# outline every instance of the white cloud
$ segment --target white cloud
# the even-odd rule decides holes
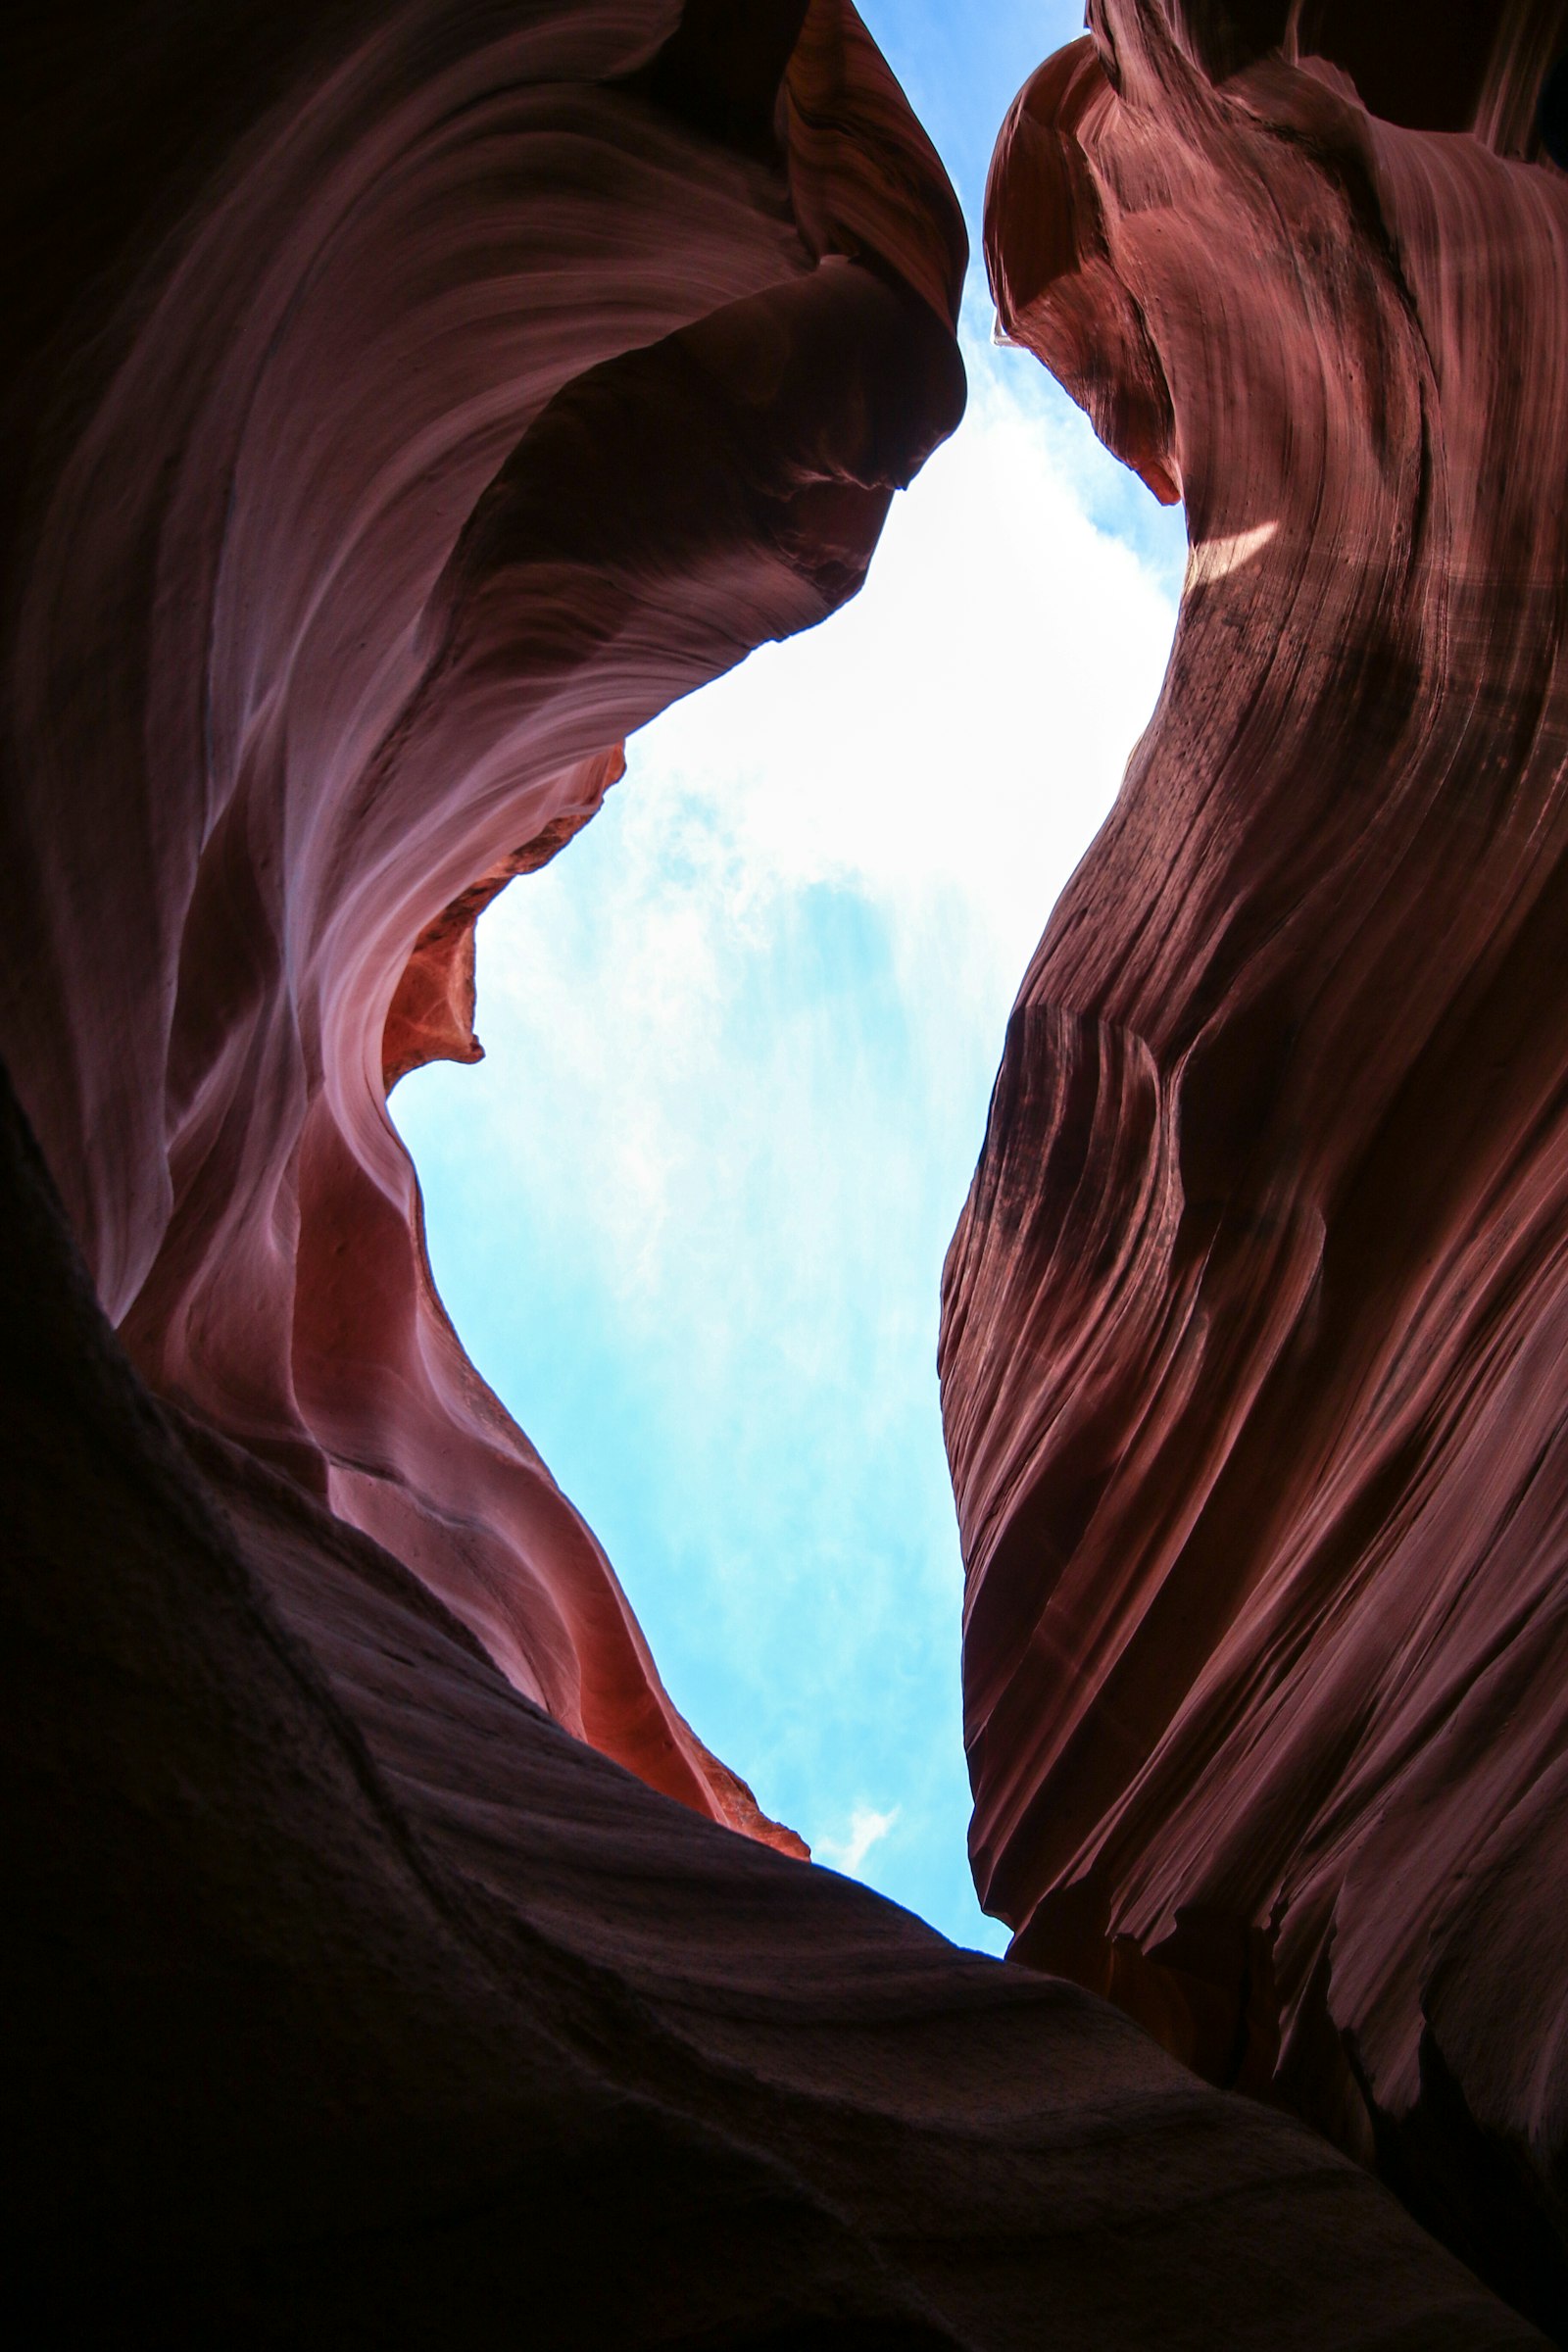
[[[1148,563],[1090,519],[1049,416],[1006,386],[1008,360],[974,351],[970,419],[895,508],[865,591],[823,628],[757,656],[634,737],[612,807],[618,857],[592,908],[567,904],[575,848],[555,872],[510,892],[480,928],[479,1027],[487,1046],[556,1073],[577,1149],[563,1152],[561,1131],[514,1140],[574,1225],[590,1220],[605,1272],[630,1309],[670,1277],[672,1250],[710,1250],[715,1229],[670,1213],[722,1182],[756,1209],[747,1120],[721,1116],[762,1090],[778,1107],[766,1153],[800,1162],[776,1238],[802,1244],[801,1220],[836,1153],[816,1129],[815,1054],[831,1026],[832,1006],[777,1005],[766,1067],[718,1068],[735,1046],[731,966],[796,917],[811,890],[843,893],[885,929],[901,998],[928,1060],[991,1076],[1008,1004],[1052,904],[1111,802],[1137,723],[1152,705],[1168,647],[1174,601]]]
[[[885,1812],[879,1812],[864,1803],[854,1807],[847,1835],[841,1839],[825,1838],[818,1840],[814,1850],[816,1858],[849,1875],[856,1874],[873,1846],[885,1838],[900,1818],[901,1808],[897,1805]]]
[[[1091,520],[1080,478],[1085,445],[1030,359],[970,343],[971,408],[964,425],[895,506],[866,589],[821,630],[759,653],[739,670],[670,711],[632,742],[626,794],[677,780],[688,796],[689,845],[707,859],[736,920],[776,890],[834,881],[900,906],[908,915],[960,906],[1015,982],[1056,890],[1086,846],[1116,789],[1134,723],[1152,708],[1169,646],[1174,598],[1139,554]]]

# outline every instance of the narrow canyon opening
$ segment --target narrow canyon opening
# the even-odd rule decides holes
[[[970,1876],[958,1667],[962,1576],[935,1376],[941,1264],[974,1168],[1008,1010],[1051,906],[1103,816],[1157,694],[1169,649],[1186,542],[1180,511],[1158,509],[1028,355],[995,347],[978,266],[963,321],[970,400],[963,424],[895,503],[863,590],[819,628],[760,651],[629,740],[626,776],[551,864],[511,884],[477,927],[478,1067],[432,1061],[401,1081],[391,1108],[419,1173],[435,1283],[468,1352],[606,1546],[675,1703],[700,1736],[824,1862],[861,1877],[961,1942],[1003,1949],[1008,1931],[979,1912]]]

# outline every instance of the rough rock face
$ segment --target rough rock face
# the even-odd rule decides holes
[[[951,314],[963,249],[941,171],[842,0],[415,0],[168,10],[148,4],[25,12],[8,63],[22,220],[0,248],[21,367],[0,443],[8,527],[1,1037],[21,1096],[0,1085],[0,1693],[7,2302],[30,2342],[791,2347],[1094,2345],[1499,2348],[1539,2341],[1363,2173],[1302,2125],[1206,2087],[1111,2008],[1074,1987],[961,1953],[867,1891],[766,1848],[767,1827],[671,1711],[603,1554],[462,1356],[423,1267],[415,1185],[383,1110],[386,1077],[434,1052],[472,1055],[472,916],[489,892],[558,848],[617,775],[622,733],[767,635],[820,617],[859,580],[889,495],[959,411]]]
[[[977,1882],[1028,1959],[1109,1993],[1212,2080],[1268,2091],[1369,2159],[1486,2275],[1561,2326],[1568,2114],[1568,1441],[1560,1374],[1568,1324],[1568,183],[1534,140],[1537,94],[1568,32],[1559,5],[1345,8],[1095,0],[1091,34],[1041,68],[1004,126],[988,194],[987,254],[1004,331],[1040,355],[1159,498],[1185,500],[1192,551],[1170,674],[1110,820],[1054,913],[1012,1013],[981,1165],[947,1266],[941,1372],[967,1567],[965,1684]]]

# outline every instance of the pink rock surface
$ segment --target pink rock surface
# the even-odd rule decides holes
[[[965,239],[941,169],[851,8],[612,5],[467,14],[431,3],[389,18],[374,10],[238,148],[117,318],[75,440],[38,499],[16,645],[18,787],[3,809],[0,913],[11,947],[0,1038],[110,1313],[152,1388],[271,1461],[412,1565],[554,1718],[693,1807],[801,1852],[679,1718],[603,1550],[465,1356],[431,1288],[413,1170],[386,1114],[383,1080],[434,1053],[472,1057],[471,920],[507,875],[540,863],[597,806],[627,732],[767,639],[818,620],[858,585],[890,496],[959,416],[963,384],[951,330]]]
[[[1278,2096],[1386,2170],[1473,2261],[1560,2318],[1567,2107],[1568,1471],[1559,1371],[1568,1322],[1564,980],[1568,965],[1568,184],[1533,132],[1542,75],[1568,39],[1561,8],[1350,11],[1095,0],[1092,35],[1042,66],[1004,126],[988,191],[987,253],[1003,328],[1051,367],[1158,497],[1184,499],[1192,551],[1169,676],[1109,821],[1054,911],[1012,1013],[983,1157],[946,1268],[941,1376],[968,1574],[964,1670],[977,1882],[1027,1958],[1110,1993],[1207,2076]]]

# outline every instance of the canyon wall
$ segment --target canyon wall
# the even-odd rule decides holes
[[[4,303],[17,366],[6,396],[0,1149],[0,1827],[9,1933],[0,1940],[7,2306],[26,2342],[791,2347],[1271,2346],[1464,2352],[1541,2340],[1319,2132],[1200,2082],[1113,2007],[1061,1981],[962,1953],[869,1891],[803,1862],[673,1712],[601,1549],[466,1360],[429,1285],[414,1178],[385,1115],[386,1085],[432,1053],[473,1058],[473,918],[488,896],[561,848],[619,777],[625,733],[769,636],[817,621],[858,584],[889,500],[962,407],[953,325],[964,242],[942,171],[846,0],[238,0],[220,9],[24,2],[10,24]]]
[[[1568,1336],[1568,179],[1540,150],[1535,110],[1568,27],[1558,5],[1364,9],[1094,0],[1091,34],[1039,69],[1004,125],[987,197],[987,258],[1003,331],[1054,371],[1158,499],[1184,501],[1191,550],[1170,672],[1109,821],[1054,911],[1011,1015],[983,1154],[946,1270],[941,1379],[966,1558],[965,1691],[977,1885],[1015,1930],[1014,1954],[1108,1993],[1207,2077],[1288,2103],[1383,2172],[1470,2261],[1558,2328],[1567,2322],[1568,1449],[1561,1358]]]
[[[554,1717],[697,1810],[783,1840],[672,1708],[605,1554],[463,1353],[429,1282],[413,1170],[386,1114],[384,1081],[437,1053],[472,1058],[471,927],[487,889],[542,860],[597,808],[630,730],[767,639],[818,621],[858,586],[891,495],[959,416],[964,390],[951,327],[967,246],[943,172],[852,12],[837,7],[595,4],[582,7],[230,12],[195,61],[156,10],[110,12],[97,56],[83,37],[69,80],[40,34],[18,278],[36,311],[23,509],[28,549],[14,617],[13,782],[0,814],[1,1044],[110,1315],[153,1389],[285,1472],[412,1565]],[[197,210],[178,220],[166,181],[217,150]],[[89,355],[70,302],[119,279]]]

